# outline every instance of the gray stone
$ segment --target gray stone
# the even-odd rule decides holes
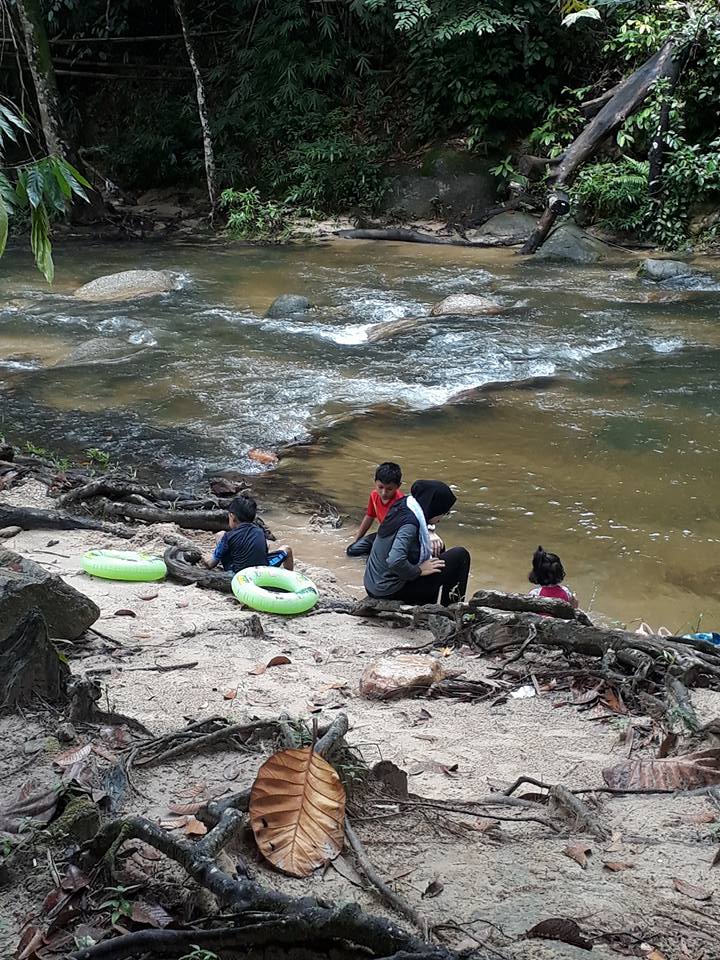
[[[0,529],[0,539],[9,539],[17,535],[22,532],[22,528],[15,526],[11,526]]]
[[[132,355],[138,351],[139,346],[120,340],[101,337],[88,340],[76,347],[65,360],[55,365],[56,367],[100,363],[113,363]]]
[[[77,735],[74,725],[70,721],[59,724],[59,725],[56,731],[56,736],[59,742],[64,743],[69,743],[74,741]]]
[[[398,166],[381,203],[381,212],[391,212],[415,218],[435,218],[439,216],[469,216],[497,202],[497,180],[490,172],[491,162],[467,152],[444,148],[429,151],[419,169],[408,165]]]
[[[276,298],[265,313],[265,318],[278,319],[304,313],[313,308],[313,306],[309,299],[302,295],[286,294],[282,294]]]
[[[613,248],[592,236],[574,223],[564,223],[555,229],[534,256],[539,259],[555,260],[589,264],[598,262],[608,258],[613,254]]]
[[[100,277],[82,286],[75,291],[75,296],[79,299],[93,302],[116,301],[162,294],[179,289],[179,278],[174,272],[163,270],[131,270]]]
[[[679,279],[699,274],[702,272],[685,262],[676,260],[647,258],[643,261],[638,269],[637,273],[640,278],[658,282]]]
[[[467,238],[471,240],[481,240],[487,242],[497,241],[499,245],[506,245],[524,242],[535,228],[537,220],[529,214],[519,211],[507,211],[493,217],[480,227],[466,232]]]
[[[445,298],[432,308],[431,315],[436,316],[450,315],[457,316],[475,316],[498,313],[502,308],[498,303],[489,297],[466,294],[455,294]]]
[[[6,639],[16,628],[23,616],[33,609],[39,610],[46,620],[50,637],[71,640],[76,639],[98,619],[101,611],[93,601],[65,582],[58,576],[49,572],[38,564],[9,550],[0,547],[0,640]]]

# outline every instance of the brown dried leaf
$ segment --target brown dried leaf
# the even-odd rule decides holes
[[[686,818],[689,823],[697,825],[701,825],[713,823],[715,822],[717,818],[715,814],[708,811],[702,812],[691,815]]]
[[[185,803],[178,803],[168,804],[168,810],[169,812],[178,816],[191,816],[197,813],[205,803],[205,800],[198,800]]]
[[[17,799],[9,805],[0,809],[0,830],[9,833],[19,833],[26,830],[31,821],[38,823],[48,823],[54,816],[58,802],[58,791],[54,788],[46,789],[42,787],[39,791],[31,780],[21,787]]]
[[[223,695],[223,699],[228,700],[234,700],[237,696],[237,688],[234,688],[225,692]]]
[[[688,897],[698,901],[709,901],[712,897],[712,893],[697,885],[688,882],[680,878],[674,878],[673,883],[676,890]]]
[[[591,847],[585,843],[582,842],[570,845],[563,851],[565,855],[577,862],[583,869],[587,869],[587,856],[591,851]]]
[[[96,743],[92,745],[92,750],[95,754],[112,763],[116,763],[118,759],[118,754],[113,753],[102,745]]]
[[[720,783],[720,748],[713,748],[695,753],[660,759],[639,759],[627,761],[603,770],[603,777],[609,788],[632,791],[654,789],[671,791],[688,790]]]
[[[408,771],[409,775],[417,775],[426,772],[432,772],[441,773],[448,777],[453,778],[458,776],[458,762],[451,765],[444,764],[436,761],[424,761],[414,764]]]
[[[635,864],[634,863],[617,861],[603,861],[603,867],[612,872],[620,872],[629,869],[634,868]]]
[[[267,664],[259,664],[247,672],[251,675],[261,675],[265,673],[268,668],[283,665],[290,664],[291,660],[287,657],[283,655],[274,656]]]
[[[173,918],[162,906],[155,904],[150,904],[141,900],[133,901],[131,918],[136,923],[149,926],[160,929],[163,929],[173,922]]]
[[[187,824],[190,818],[189,816],[182,816],[174,818],[166,818],[159,821],[160,826],[167,830],[174,830],[184,828]]]
[[[619,694],[612,688],[608,688],[602,695],[601,700],[611,711],[623,715],[628,715],[628,710]]]
[[[528,938],[535,938],[556,940],[570,944],[586,950],[591,950],[593,945],[590,941],[586,940],[579,925],[573,920],[565,918],[551,918],[540,922],[527,931],[525,935]]]
[[[572,702],[573,706],[589,705],[593,703],[597,700],[604,685],[604,681],[590,690],[575,697]]]
[[[193,816],[190,816],[184,828],[184,832],[188,835],[193,836],[204,836],[207,832],[207,827]]]
[[[80,747],[74,747],[67,751],[58,755],[54,759],[55,765],[62,767],[70,767],[77,763],[81,762],[89,756],[93,749],[92,743],[88,743]]]
[[[44,938],[42,930],[32,925],[26,928],[21,938],[18,948],[19,951],[17,960],[29,960],[36,955],[36,951],[41,947]]]
[[[275,867],[292,876],[306,877],[340,853],[344,842],[345,790],[334,768],[310,747],[282,751],[272,756],[260,769],[252,789],[249,809],[250,821],[259,850]]]
[[[67,869],[64,877],[61,881],[62,888],[66,891],[76,892],[89,886],[90,880],[76,865],[70,864]]]
[[[136,618],[137,614],[130,609],[123,608],[115,611],[113,616],[118,617],[127,617]]]

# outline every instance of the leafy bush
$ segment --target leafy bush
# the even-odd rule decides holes
[[[649,200],[647,192],[649,162],[624,157],[616,162],[599,162],[586,167],[582,170],[574,187],[572,197],[576,205],[582,206],[584,213],[592,220],[617,231],[634,232],[644,229],[649,211]]]
[[[263,202],[256,187],[243,191],[227,189],[221,194],[221,204],[228,212],[228,229],[235,238],[250,240],[282,240],[288,238],[290,226],[287,220],[288,210],[286,206],[271,201]]]

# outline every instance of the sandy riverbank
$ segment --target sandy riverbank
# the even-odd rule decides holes
[[[94,599],[102,611],[96,627],[106,639],[102,644],[68,650],[73,673],[97,676],[106,686],[109,706],[139,719],[155,733],[181,728],[189,717],[275,718],[280,714],[330,721],[342,709],[350,719],[349,740],[370,764],[387,758],[410,772],[410,791],[449,803],[475,798],[524,774],[578,788],[602,785],[601,770],[627,757],[626,729],[631,723],[642,734],[650,718],[602,720],[603,707],[583,713],[563,702],[568,695],[551,693],[492,706],[444,700],[377,703],[360,698],[357,683],[369,660],[393,647],[422,645],[430,634],[333,613],[294,619],[261,616],[264,637],[238,635],[249,615],[230,597],[166,582],[151,586],[92,579],[80,571],[79,558],[87,548],[111,546],[162,551],[163,525],[141,529],[132,541],[115,542],[102,533],[32,531],[5,541],[6,546],[42,564]],[[507,959],[576,958],[586,953],[565,944],[522,940],[525,930],[548,917],[573,917],[596,940],[593,955],[605,960],[622,955],[621,942],[638,958],[642,941],[655,945],[668,960],[714,956],[720,913],[714,901],[697,905],[673,888],[673,878],[682,878],[720,896],[720,886],[710,866],[715,850],[715,809],[707,798],[640,797],[602,800],[598,811],[612,835],[607,842],[588,840],[593,852],[585,871],[563,851],[582,836],[571,826],[559,836],[535,822],[509,823],[448,812],[432,817],[416,813],[358,825],[369,853],[382,875],[435,924],[457,922],[458,928],[444,933],[454,945],[477,937]],[[251,784],[258,762],[256,757],[221,749],[205,756],[184,758],[142,773],[123,810],[159,819],[192,783],[216,795]],[[29,775],[40,781],[51,778],[53,724],[47,718],[16,715],[3,720],[3,795],[11,798]],[[262,882],[299,895],[308,892],[335,900],[355,899],[374,912],[385,911],[346,864],[301,882],[280,877],[261,864],[253,866]],[[51,882],[45,861],[16,883],[17,896],[3,906],[4,946],[11,950],[23,919],[38,908]],[[466,649],[436,651],[444,666],[480,679],[493,665]],[[300,561],[315,544],[314,559],[339,532],[313,531],[296,515]],[[44,486],[31,482],[3,494],[4,501],[45,506]],[[720,695],[696,692],[692,697],[703,721],[720,711]],[[346,591],[328,572],[312,565],[308,570],[324,595]],[[255,676],[249,671],[281,652],[292,662]],[[439,896],[425,900],[420,896],[435,877],[444,887]],[[23,750],[28,741],[47,744],[28,759]],[[196,665],[174,671],[154,671],[180,662]],[[630,865],[613,873],[604,861]],[[193,537],[207,548],[212,534]],[[117,616],[117,610],[131,610],[136,616]],[[85,742],[88,732],[78,732],[77,744]],[[450,775],[441,768],[458,766]]]

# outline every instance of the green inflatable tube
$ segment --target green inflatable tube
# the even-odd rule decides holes
[[[162,558],[156,556],[129,551],[109,550],[90,550],[84,554],[81,560],[81,565],[84,571],[93,576],[111,580],[145,582],[162,580],[167,575],[167,568]]]
[[[257,611],[276,614],[293,615],[304,613],[314,607],[319,598],[318,590],[312,581],[303,575],[281,568],[266,566],[257,566],[244,569],[233,577],[231,585],[233,593],[239,602]],[[285,592],[279,593],[273,592],[267,588]]]

